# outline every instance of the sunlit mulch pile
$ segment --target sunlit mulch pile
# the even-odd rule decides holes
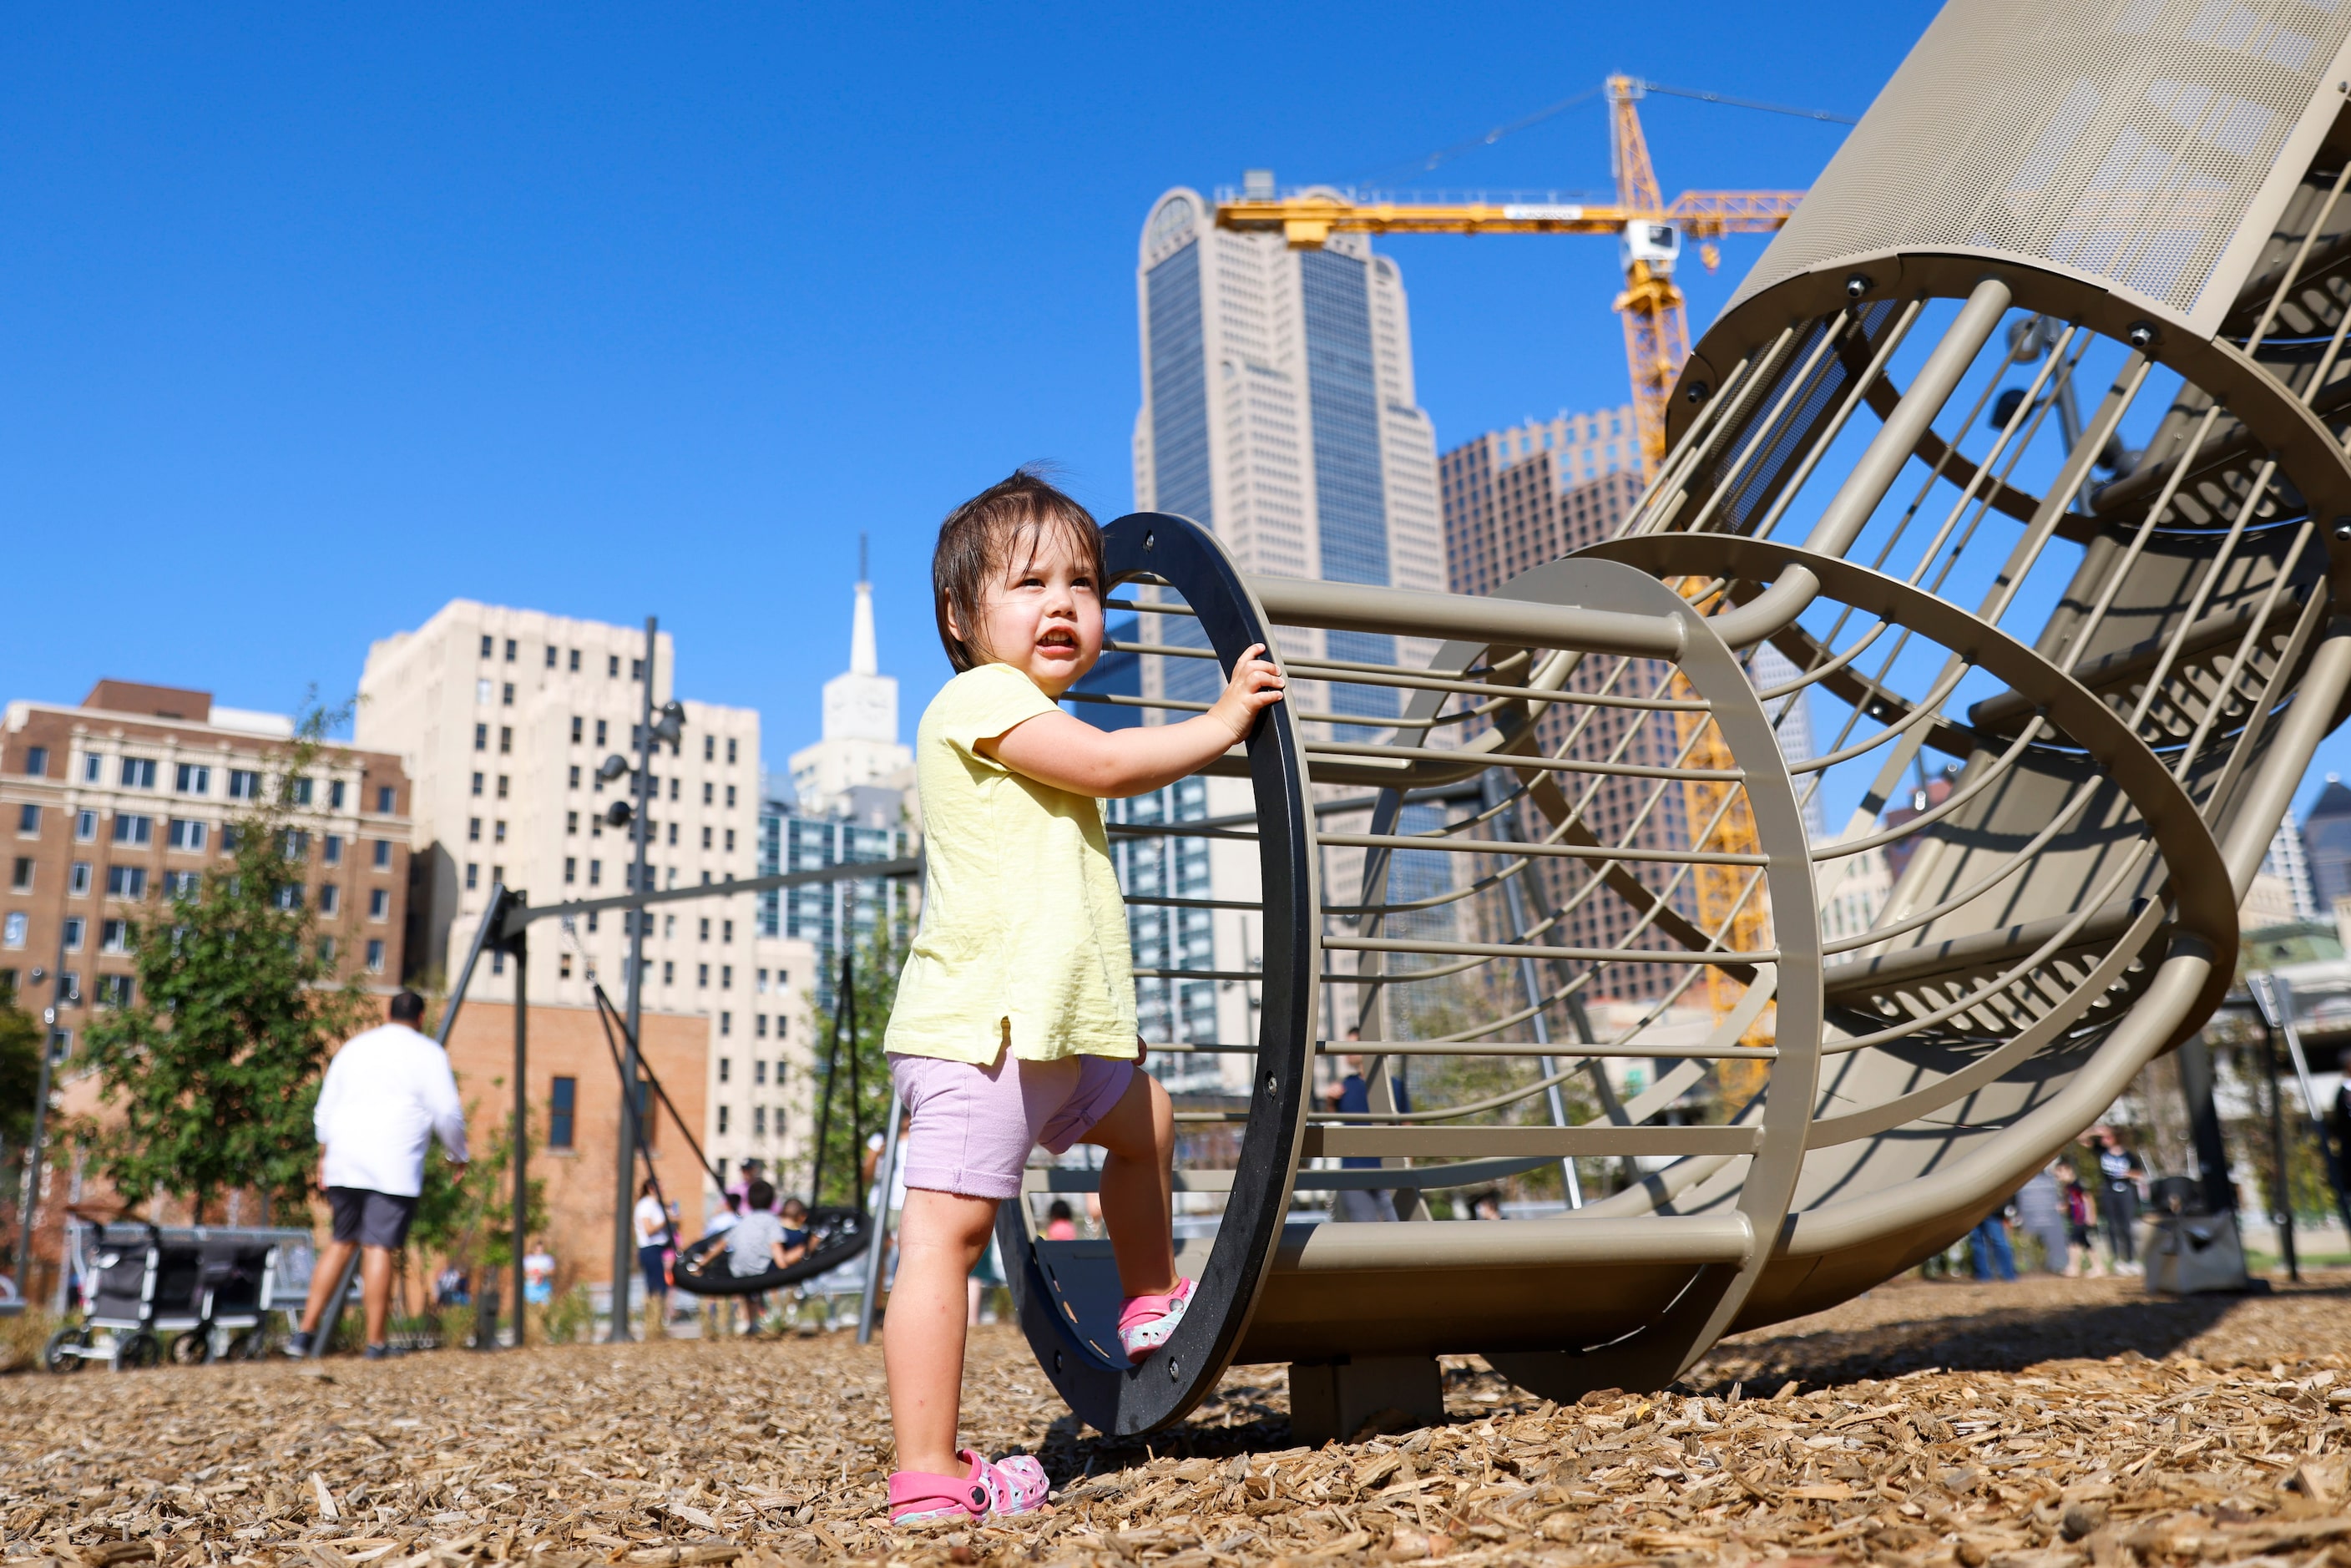
[[[1280,1369],[1242,1369],[1186,1428],[1148,1444],[1111,1445],[1078,1429],[1011,1331],[977,1333],[967,1396],[967,1435],[994,1453],[1020,1447],[1041,1455],[1059,1489],[1050,1514],[975,1530],[893,1536],[878,1518],[890,1452],[880,1352],[850,1339],[422,1354],[394,1364],[329,1363],[323,1375],[290,1364],[9,1377],[0,1384],[0,1551],[9,1563],[244,1563],[446,1568],[484,1561],[743,1563],[891,1557],[910,1562],[1082,1561],[1166,1566],[1321,1558],[1705,1565],[1782,1558],[1984,1568],[2111,1568],[2214,1561],[2351,1568],[2344,1433],[2351,1386],[2351,1281],[2264,1298],[2152,1301],[2132,1281],[1891,1286],[1814,1319],[1730,1341],[1692,1374],[1687,1394],[1596,1396],[1567,1408],[1528,1399],[1473,1360],[1447,1364],[1451,1424],[1310,1450],[1290,1446]]]

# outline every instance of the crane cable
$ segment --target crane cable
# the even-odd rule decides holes
[[[1350,183],[1374,184],[1384,176],[1405,171],[1419,173],[1428,172],[1457,157],[1493,144],[1512,134],[1545,121],[1597,97],[1604,89],[1604,82],[1513,120],[1494,127],[1483,134],[1458,141],[1409,162],[1392,164]],[[1703,90],[1685,89],[1634,78],[1641,90],[1823,122],[1851,125],[1858,122],[1853,118],[1825,110],[1796,108]]]

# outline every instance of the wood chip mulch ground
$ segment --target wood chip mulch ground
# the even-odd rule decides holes
[[[1891,1285],[1825,1314],[1726,1343],[1675,1393],[1554,1406],[1526,1397],[1471,1358],[1447,1364],[1449,1424],[1309,1449],[1290,1445],[1280,1369],[1239,1369],[1186,1427],[1148,1444],[1112,1445],[1077,1427],[1011,1330],[977,1333],[967,1394],[967,1437],[987,1450],[1039,1453],[1058,1487],[1050,1513],[972,1530],[893,1535],[879,1516],[890,1451],[880,1349],[832,1338],[419,1354],[392,1364],[250,1364],[0,1379],[0,1556],[9,1564],[298,1564],[305,1568],[459,1568],[480,1562],[675,1563],[1089,1562],[1172,1568],[1287,1561],[1719,1564],[1870,1563],[1917,1568],[2114,1568],[2204,1562],[2351,1568],[2345,1428],[2351,1404],[2351,1276],[2262,1297],[2149,1300],[2133,1281]]]

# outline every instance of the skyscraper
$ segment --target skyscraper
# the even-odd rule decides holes
[[[1155,202],[1144,226],[1137,272],[1144,396],[1133,434],[1136,506],[1183,514],[1214,531],[1246,572],[1441,591],[1446,580],[1433,427],[1415,399],[1407,303],[1398,268],[1360,235],[1336,235],[1323,250],[1289,251],[1279,236],[1218,231],[1200,193],[1178,187]],[[1389,636],[1332,632],[1286,634],[1285,653],[1381,663],[1413,654]],[[1377,716],[1396,712],[1392,690],[1337,686],[1330,695],[1335,711]],[[1184,673],[1203,687],[1216,676],[1206,667]]]
[[[793,788],[801,810],[819,817],[851,809],[850,791],[871,785],[903,789],[905,782],[889,783],[893,777],[912,765],[912,751],[899,741],[896,679],[880,674],[865,541],[860,538],[860,577],[855,585],[850,667],[826,683],[823,691],[821,739],[790,756]]]
[[[2335,901],[2351,894],[2351,789],[2336,775],[2329,774],[2320,795],[2304,820],[2302,830],[2307,873],[2317,910],[2332,913]]]

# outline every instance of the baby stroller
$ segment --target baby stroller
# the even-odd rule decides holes
[[[91,1360],[105,1360],[118,1372],[156,1365],[165,1354],[164,1335],[172,1335],[169,1354],[177,1364],[197,1364],[215,1359],[256,1359],[266,1351],[266,1315],[277,1305],[281,1253],[290,1243],[309,1241],[306,1232],[204,1228],[162,1228],[141,1220],[78,1227],[88,1255],[79,1259],[88,1310],[82,1322],[50,1336],[43,1360],[50,1372],[74,1372]]]

